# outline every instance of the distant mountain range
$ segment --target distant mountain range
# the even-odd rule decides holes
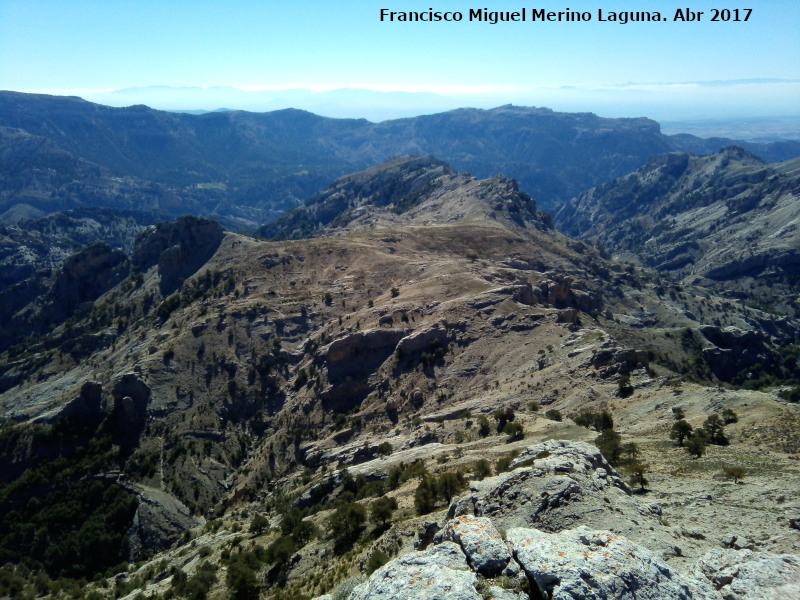
[[[216,218],[233,229],[248,229],[273,220],[341,176],[406,154],[433,155],[481,179],[501,174],[517,179],[522,189],[536,199],[542,209],[554,209],[577,193],[635,170],[656,154],[672,151],[710,154],[735,141],[717,138],[706,140],[689,135],[663,136],[657,123],[648,119],[607,119],[588,113],[559,113],[543,108],[505,106],[489,110],[463,109],[438,114],[374,123],[361,119],[332,119],[293,109],[268,113],[218,112],[199,115],[170,113],[141,106],[111,108],[75,98],[0,92],[0,123],[4,165],[0,202],[0,214],[5,221],[14,221],[14,215],[37,215],[75,207],[108,205],[110,198],[140,198],[147,208],[175,215],[190,213]],[[800,156],[800,143],[791,141],[741,146],[770,163]],[[84,187],[88,178],[56,176],[76,169],[81,172],[95,168],[91,193]]]

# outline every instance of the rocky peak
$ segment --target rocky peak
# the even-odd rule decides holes
[[[143,272],[153,266],[158,265],[161,278],[162,293],[166,295],[174,290],[179,279],[185,279],[194,273],[209,260],[219,246],[224,236],[224,230],[219,223],[203,218],[191,216],[183,216],[172,222],[167,222],[148,227],[140,233],[136,240],[131,260],[133,267]]]
[[[127,276],[128,272],[127,258],[122,251],[113,249],[107,244],[103,242],[95,242],[72,256],[65,262],[57,274],[52,293],[53,301],[62,307],[75,307],[83,302],[94,300],[120,282]]]
[[[549,227],[549,218],[537,212],[536,201],[520,190],[518,182],[507,177],[499,176],[484,180],[478,180],[466,174],[458,173],[445,163],[432,157],[407,156],[393,159],[377,167],[339,179],[325,191],[311,198],[301,207],[289,213],[277,221],[259,230],[259,235],[274,239],[291,239],[329,234],[336,231],[378,224],[409,224],[422,225],[453,222],[463,219],[497,219],[523,228],[531,226],[541,229]]]

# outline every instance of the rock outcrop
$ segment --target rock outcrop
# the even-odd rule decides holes
[[[378,329],[354,333],[333,341],[321,353],[328,368],[329,378],[335,382],[348,376],[357,377],[366,375],[379,366],[387,358],[391,355],[399,341],[407,334],[402,330],[385,330]]]
[[[724,600],[759,600],[768,598],[772,600],[788,600],[800,597],[800,555],[779,555],[767,553],[756,553],[750,550],[714,549],[706,554],[696,565],[694,572],[696,578],[707,580],[718,592]]]
[[[604,598],[648,600],[712,600],[716,597],[709,586],[683,577],[671,570],[667,564],[654,556],[649,550],[633,543],[621,536],[604,531],[594,531],[584,526],[573,530],[552,534],[533,529],[515,528],[508,531],[508,541],[517,560],[529,578],[537,584],[546,597],[555,600],[581,600],[587,598]]]
[[[585,527],[553,534],[527,528],[515,528],[508,531],[507,540],[503,541],[490,519],[463,517],[447,523],[443,535],[459,542],[444,541],[423,551],[413,552],[393,560],[379,569],[365,582],[358,586],[347,596],[348,600],[384,599],[466,599],[491,598],[525,600],[582,600],[587,598],[629,600],[720,600],[709,583],[679,574],[645,548],[611,532],[595,531]]]
[[[414,552],[396,559],[379,569],[364,583],[356,587],[347,600],[439,600],[445,598],[449,600],[481,600],[481,596],[476,589],[477,577],[469,568],[464,554],[457,544],[445,542],[422,552]]]
[[[112,390],[113,401],[112,416],[115,434],[119,442],[125,444],[133,443],[138,437],[146,421],[146,413],[151,394],[150,388],[136,375],[131,372],[122,376],[115,384]]]
[[[465,515],[450,521],[444,531],[444,539],[459,544],[466,554],[471,568],[486,577],[494,577],[504,572],[512,562],[512,557],[509,550],[498,531],[494,526],[490,519],[483,517],[474,517]],[[519,569],[512,569],[514,573]]]
[[[202,517],[193,517],[188,508],[171,495],[156,489],[137,484],[123,484],[127,489],[135,494],[139,500],[139,505],[134,516],[133,522],[127,534],[130,546],[130,557],[136,561],[148,553],[167,549],[186,531],[206,523]]]
[[[82,385],[79,395],[75,398],[67,403],[53,415],[45,415],[42,420],[52,423],[62,419],[73,419],[84,422],[99,419],[104,414],[104,403],[102,397],[102,387],[100,383],[89,381]]]
[[[661,508],[657,505],[646,504],[633,495],[628,487],[595,446],[582,442],[555,440],[527,447],[511,464],[512,471],[478,481],[470,481],[468,490],[452,501],[448,511],[448,518],[466,515],[490,517],[497,527],[508,529],[515,527],[535,527],[547,532],[557,532],[581,525],[619,533],[624,531],[629,538],[648,547],[659,556],[667,557],[675,554],[676,534],[660,521]]]
[[[596,447],[583,442],[551,441],[529,447],[511,463],[512,471],[478,481],[470,481],[468,490],[451,503],[448,514],[450,518],[466,514],[490,517],[501,527],[537,526],[549,531],[558,531],[579,523],[602,527],[610,527],[606,498],[617,504],[625,506],[625,510],[639,513],[638,504],[630,496],[630,491]]]
[[[129,269],[126,256],[122,251],[113,249],[107,244],[103,242],[95,242],[75,254],[65,261],[57,275],[52,294],[52,301],[65,311],[75,307],[84,302],[95,299],[120,282],[127,276]]]
[[[224,235],[224,230],[219,223],[207,219],[190,216],[184,216],[171,223],[161,223],[147,228],[137,237],[131,259],[132,265],[139,270],[144,271],[157,264],[161,278],[160,286],[162,294],[167,295],[175,289],[179,280],[188,278],[210,259],[219,247]]]

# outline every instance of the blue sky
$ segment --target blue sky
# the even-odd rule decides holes
[[[0,0],[0,88],[30,92],[69,93],[90,97],[100,91],[151,86],[201,87],[229,86],[247,90],[306,88],[318,91],[349,87],[385,91],[430,92],[484,101],[528,101],[542,105],[569,105],[569,98],[619,111],[666,104],[690,113],[693,103],[726,103],[742,114],[797,114],[800,109],[800,3],[796,0],[753,2],[749,22],[711,22],[710,7],[746,7],[747,3],[627,0],[599,0],[595,2],[452,1],[350,0],[170,1]],[[380,23],[379,10],[460,10],[466,15],[470,8],[518,11],[521,7],[589,11],[594,19],[588,23]],[[658,23],[598,23],[596,11],[659,11],[670,21]],[[694,11],[705,11],[701,22],[672,22],[675,9],[688,6]],[[760,80],[724,86],[696,85],[700,81]]]

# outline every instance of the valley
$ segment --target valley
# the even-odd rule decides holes
[[[130,178],[97,206],[73,186],[82,206],[48,204],[41,199],[64,184],[29,165],[15,173],[38,173],[24,185],[0,189],[7,224],[1,229],[0,353],[0,596],[31,598],[379,598],[383,597],[564,598],[644,587],[656,598],[795,598],[800,580],[800,355],[797,295],[797,158],[767,163],[740,146],[698,151],[707,141],[660,134],[656,123],[510,107],[434,115],[414,121],[384,122],[370,142],[358,123],[299,113],[178,116],[138,107],[113,110],[65,99],[77,123],[133,118],[149,132],[168,125],[183,150],[167,152],[167,141],[81,150],[76,133],[55,136],[55,116],[35,131],[4,133],[31,145],[33,135],[55,141],[68,179],[92,166],[102,190],[124,164]],[[225,120],[214,135],[248,135],[255,142],[236,155],[242,138],[228,137],[230,167],[250,153],[254,188],[214,173],[203,140],[213,119]],[[293,136],[307,154],[281,153],[285,171],[254,152],[272,137]],[[23,110],[5,93],[0,126],[27,129],[43,96]],[[328,147],[327,159],[300,175],[294,169],[331,140],[330,128],[348,129],[348,142]],[[133,213],[123,205],[141,189],[171,195],[176,205],[142,203]],[[472,150],[494,144],[515,146],[519,154],[484,159]],[[549,128],[553,142],[535,153],[530,144]],[[408,144],[386,161],[393,134]],[[583,169],[551,172],[548,160]],[[677,422],[688,426],[685,439],[675,436]]]

